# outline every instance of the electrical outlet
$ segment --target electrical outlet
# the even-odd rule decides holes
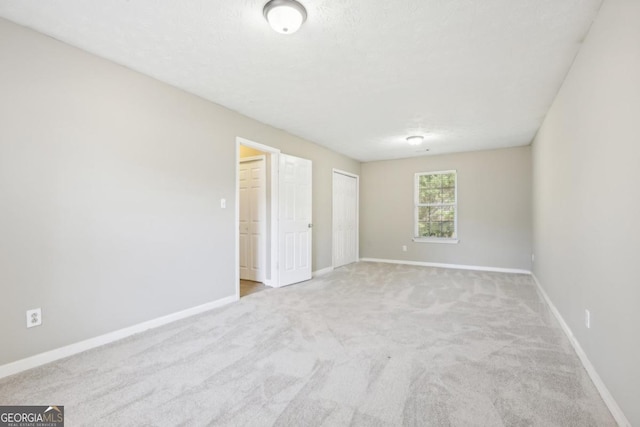
[[[407,246],[405,245],[402,246],[402,251],[405,252],[407,252]]]
[[[591,321],[591,319],[590,310],[586,309],[585,312],[585,325],[587,329],[590,329]]]
[[[30,327],[38,326],[42,324],[42,315],[41,308],[35,308],[37,309],[27,310],[26,313],[26,318],[27,328],[32,328]]]
[[[220,205],[222,209],[226,209],[226,199],[222,198],[220,201]]]

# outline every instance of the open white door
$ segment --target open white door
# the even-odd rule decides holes
[[[288,155],[280,154],[279,183],[279,255],[280,287],[311,279],[312,275],[311,267],[312,241],[312,161]]]

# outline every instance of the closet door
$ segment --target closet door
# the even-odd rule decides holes
[[[240,275],[241,279],[261,282],[265,280],[266,256],[266,181],[265,158],[258,158],[242,159],[239,168],[239,255]]]
[[[335,268],[358,261],[358,177],[341,171],[334,171],[333,176],[333,266]]]

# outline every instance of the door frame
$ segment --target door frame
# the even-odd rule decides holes
[[[267,212],[265,209],[260,217],[261,228],[259,232],[263,233],[262,237],[264,240],[259,249],[261,251],[260,255],[264,258],[263,266],[264,270],[262,273],[265,278],[261,281],[264,283],[267,279],[267,241],[267,228],[270,226],[267,223]],[[267,178],[266,174],[267,166],[267,162],[266,155],[260,155],[254,156],[240,158],[238,163],[249,163],[259,161],[263,161],[262,167],[264,168],[262,177],[264,181],[262,183],[264,186],[264,193],[261,195],[259,203],[267,205],[266,188]],[[238,251],[240,247],[238,243]]]
[[[278,211],[279,169],[279,157],[281,150],[241,137],[236,137],[235,156],[235,248],[234,252],[235,264],[235,270],[234,274],[235,280],[236,298],[240,299],[239,254],[239,181],[240,147],[241,145],[256,149],[267,154],[267,161],[270,168],[270,192],[271,196],[270,200],[271,206],[270,224],[266,225],[271,229],[270,250],[270,277],[265,279],[264,284],[271,287],[279,287],[279,278],[278,261],[279,257],[278,236],[278,219],[279,215]]]
[[[332,226],[331,230],[332,242],[331,249],[332,247],[332,268],[335,268],[335,261],[333,239],[334,234],[335,220],[333,206],[335,194],[335,189],[333,185],[333,179],[335,174],[341,174],[346,176],[351,177],[356,179],[356,258],[355,262],[358,262],[360,260],[359,253],[359,208],[360,204],[359,189],[359,175],[354,174],[346,171],[334,168],[332,170]]]

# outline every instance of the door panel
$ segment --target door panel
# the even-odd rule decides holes
[[[358,217],[358,198],[357,193],[358,181],[356,177],[350,176],[334,171],[333,178],[333,248],[334,268],[351,263],[356,262],[358,257]]]
[[[299,250],[298,255],[298,266],[301,268],[311,268],[310,263],[310,244],[309,240],[311,235],[311,231],[304,233],[299,233],[298,236],[299,240],[298,245]]]
[[[248,170],[247,165],[241,163],[239,170],[239,256],[240,278],[245,280],[248,276],[249,264],[249,247],[248,243],[249,237],[250,210],[249,201],[249,189]]]
[[[240,279],[264,282],[266,265],[266,175],[264,158],[247,161],[241,161],[239,169],[239,203],[240,207],[239,218]]]
[[[280,207],[280,286],[311,279],[312,211],[311,199],[312,191],[312,161],[288,155],[280,154],[280,197],[279,201]]]

